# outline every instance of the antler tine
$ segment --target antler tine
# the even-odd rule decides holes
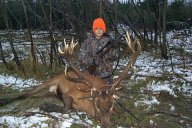
[[[119,76],[117,79],[115,79],[112,85],[111,89],[112,89],[114,92],[117,85],[118,85],[120,81],[127,77],[128,73],[132,68],[134,64],[136,61],[137,57],[139,54],[141,50],[141,46],[139,41],[137,38],[134,42],[136,41],[137,42],[132,44],[135,44],[135,45],[133,47],[131,43],[131,41],[130,37],[127,31],[126,33],[126,37],[125,37],[128,47],[131,51],[131,56],[129,62],[127,66],[124,70]],[[135,46],[136,44],[137,46],[136,51],[132,48],[135,47]]]
[[[71,55],[72,55],[72,46],[71,48],[74,38],[72,38],[71,43],[69,45],[68,54]]]
[[[79,42],[74,43],[74,38],[73,36],[71,43],[69,47],[70,47],[69,52],[70,55],[73,54],[74,49],[75,47],[78,43]]]
[[[69,47],[70,46],[66,43],[66,39],[64,37],[64,46],[63,50],[65,51],[62,51],[60,46],[59,45],[58,50],[60,54],[64,54],[68,51]]]
[[[75,46],[79,43],[78,42],[74,43],[74,37],[73,40],[71,44],[72,49],[74,50]]]
[[[126,37],[125,37],[129,50],[131,50],[131,53],[135,53],[136,52],[132,46],[132,44],[136,44],[135,43],[137,40],[138,39],[134,40],[134,41],[131,45],[131,40],[127,30],[126,33]]]
[[[64,38],[64,52],[68,54],[69,49],[69,45],[66,41],[66,38]]]
[[[62,51],[60,45],[58,48],[58,52],[61,54],[65,54],[66,53]]]
[[[126,31],[126,37],[125,38],[129,49],[132,50],[131,47],[131,41],[130,37],[128,33],[128,31]]]

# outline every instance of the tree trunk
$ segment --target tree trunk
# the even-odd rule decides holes
[[[1,58],[5,67],[9,70],[13,70],[14,68],[8,63],[7,62],[5,59],[3,50],[1,40],[0,42],[0,52]]]
[[[53,65],[54,59],[54,53],[56,56],[56,50],[55,45],[56,47],[53,35],[53,31],[52,16],[52,0],[49,0],[49,4],[50,8],[48,9],[50,9],[49,18],[49,31],[51,42],[51,46],[50,61],[50,67],[54,66]]]
[[[22,0],[22,4],[25,17],[25,19],[27,27],[28,33],[28,37],[31,43],[31,49],[32,63],[33,71],[35,71],[36,61],[35,51],[35,47],[32,36],[31,29],[29,26],[29,22],[27,13],[26,8],[24,1],[25,0]]]
[[[163,40],[161,54],[162,52],[162,57],[166,59],[168,59],[167,50],[167,45],[166,41],[167,43],[166,36],[166,19],[167,5],[167,0],[164,1],[163,14],[163,33],[162,31],[163,35]]]
[[[15,61],[18,68],[21,72],[25,74],[25,70],[22,64],[19,59],[15,49],[14,46],[12,39],[12,37],[10,31],[9,22],[7,13],[7,9],[5,9],[5,17],[6,29],[8,30],[9,40],[9,41],[13,55],[14,55],[14,61]]]
[[[114,10],[114,18],[115,28],[117,28],[117,1],[115,0],[113,0]],[[118,32],[116,31],[119,31],[115,29],[115,39],[117,36]]]
[[[158,21],[159,29],[158,33],[159,37],[159,42],[161,51],[162,53],[162,48],[161,35],[161,30],[162,32],[161,25],[161,9],[160,0],[158,1],[159,3],[158,4],[159,8],[158,13]]]
[[[155,31],[154,29],[155,33],[154,31],[155,36],[154,37],[154,41],[157,45],[158,39],[158,32],[157,21],[155,21],[154,23],[154,27]],[[156,18],[159,19],[159,17]],[[159,25],[160,25],[160,24],[159,23]]]
[[[146,36],[147,38],[148,39],[149,39],[147,33],[145,22],[144,12],[140,13],[142,12],[138,12],[140,11],[137,9],[135,2],[134,4],[134,0],[131,0],[131,1],[136,12],[142,20],[143,28],[144,29],[143,32],[144,32],[143,39],[142,41],[144,50],[148,50],[148,47],[146,41]],[[139,2],[141,2],[140,0]]]
[[[49,36],[51,41],[50,54],[50,62],[49,66],[52,67],[53,66],[54,58],[54,52],[56,55],[56,48],[55,41],[53,35],[53,30],[52,15],[52,0],[49,0],[49,20],[48,18],[45,10],[43,5],[42,4],[42,0],[40,2],[41,9],[43,13],[43,15],[45,19],[46,25],[50,27],[48,27],[49,31]]]
[[[157,0],[158,4],[157,2],[158,6],[158,8],[156,8],[154,12],[155,12],[154,15],[155,13],[154,19],[155,17],[154,26],[154,32],[155,30],[154,35],[155,33],[154,37],[154,41],[156,44],[157,46],[158,44],[158,33],[159,35],[158,31],[158,27],[160,32],[160,0]]]
[[[99,0],[100,4],[99,15],[102,19],[103,16],[103,0]]]

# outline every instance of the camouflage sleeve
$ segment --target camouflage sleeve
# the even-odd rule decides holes
[[[118,57],[118,51],[117,44],[114,44],[112,43],[115,43],[114,40],[110,39],[112,40],[110,40],[112,44],[113,45],[110,51],[107,53],[106,58],[107,60],[112,61],[116,61]]]
[[[89,41],[90,40],[86,39],[81,46],[80,50],[78,54],[78,60],[80,64],[85,65],[91,65],[93,61],[92,57],[91,56],[91,50],[89,49],[91,49],[89,45]]]

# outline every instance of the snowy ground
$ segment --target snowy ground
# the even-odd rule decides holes
[[[52,112],[48,114],[56,118],[58,118],[58,120],[54,125],[54,127],[51,123],[55,120],[51,118],[45,115],[41,114],[42,112],[40,114],[36,114],[32,116],[22,116],[18,117],[12,116],[5,115],[7,116],[2,116],[0,119],[0,124],[4,124],[6,127],[6,125],[11,128],[17,127],[22,128],[30,128],[28,127],[43,128],[51,127],[60,128],[70,128],[72,124],[76,124],[81,125],[85,127],[92,125],[92,121],[86,117],[84,120],[80,119],[79,115],[85,114],[86,113],[79,112],[78,115],[76,114],[77,113],[64,114]],[[30,112],[41,112],[37,109],[32,109],[34,110],[27,110]],[[96,128],[99,128],[99,126],[96,126]]]
[[[174,69],[179,73],[181,73],[185,74],[183,77],[189,81],[187,82],[180,78],[176,78],[176,77],[171,80],[171,82],[167,80],[160,82],[153,81],[149,82],[145,88],[141,88],[141,92],[146,89],[151,91],[155,94],[163,90],[163,91],[167,91],[170,95],[177,97],[177,95],[173,92],[176,88],[186,94],[192,96],[192,86],[190,86],[189,80],[191,83],[192,79],[192,71],[183,69],[183,68],[178,67]],[[139,57],[135,65],[135,72],[136,70],[135,76],[132,77],[132,79],[136,79],[137,81],[143,79],[145,79],[145,77],[134,77],[139,74],[146,75],[153,75],[157,76],[162,74],[163,73],[165,69],[162,69],[161,65],[164,63],[168,64],[171,62],[167,61],[162,61],[159,59],[154,59],[150,54],[150,53],[143,52]],[[39,114],[36,115],[28,117],[18,117],[5,115],[1,117],[0,118],[0,124],[8,124],[9,127],[16,126],[23,128],[25,127],[29,127],[34,125],[38,127],[47,127],[48,124],[44,123],[48,120],[53,120],[47,117]],[[19,78],[16,78],[12,76],[2,75],[0,75],[0,85],[8,86],[12,86],[15,89],[22,89],[28,87],[35,86],[33,85],[38,85],[39,82],[33,79],[23,80]],[[82,124],[86,126],[88,125],[88,126],[92,124],[91,120],[87,118],[85,118],[87,119],[82,121],[79,116],[74,113],[71,115],[66,114],[62,115],[61,113],[50,113],[51,115],[56,116],[62,119],[62,121],[59,121],[57,124],[58,127],[66,128],[71,126],[73,124]],[[147,96],[142,97],[139,101],[135,102],[135,106],[142,105],[146,105],[150,106],[154,104],[158,104],[161,102],[157,100],[155,96],[149,99]],[[182,85],[178,87],[174,83],[178,81],[181,81]],[[167,65],[166,70],[171,73],[171,67]],[[121,65],[125,65],[127,61],[125,60],[121,60]]]
[[[147,91],[153,94],[150,98],[146,95],[144,95],[136,101],[134,103],[135,107],[148,105],[148,108],[152,106],[161,104],[161,101],[154,95],[158,95],[161,91],[166,92],[170,95],[174,97],[178,97],[178,92],[180,92],[187,97],[192,97],[192,64],[189,62],[191,61],[186,55],[185,60],[185,66],[183,65],[184,61],[182,57],[180,57],[174,49],[170,51],[172,54],[172,60],[162,60],[161,58],[155,57],[153,53],[143,52],[139,56],[134,68],[135,74],[130,78],[136,83],[149,77],[161,77],[164,75],[172,75],[167,77],[167,79],[161,81],[156,79],[149,81],[145,87],[140,87],[140,92],[143,93]],[[53,119],[49,117],[42,114],[37,114],[29,117],[22,116],[6,115],[2,115],[0,118],[0,128],[2,124],[11,128],[14,127],[19,127],[23,128],[28,127],[38,127],[40,128],[45,127],[49,127],[49,122],[53,122]],[[83,120],[79,117],[86,114],[81,112],[76,113],[72,112],[68,114],[56,113],[48,113],[60,119],[56,122],[55,127],[61,128],[67,128],[74,124],[78,124],[89,127],[93,124],[92,120],[87,118],[87,115]],[[9,86],[14,89],[21,90],[28,87],[35,86],[42,82],[36,80],[32,78],[30,79],[24,80],[20,78],[3,74],[0,77],[0,86]],[[169,46],[172,48],[183,48],[185,53],[191,53],[192,47],[192,36],[187,37],[183,40],[184,39],[175,39],[175,34],[171,32],[168,35],[169,42]],[[122,67],[126,66],[128,58],[126,58],[119,61],[121,66],[117,69],[122,69]],[[25,111],[36,112],[42,112],[37,108],[33,108]],[[176,106],[170,104],[170,111],[174,111]],[[154,123],[154,121],[149,118],[149,124]],[[9,111],[4,109],[0,109],[0,112]],[[171,62],[176,65],[173,67],[171,66]],[[172,74],[180,74],[181,77]],[[97,125],[96,127],[101,127]],[[126,86],[129,88],[129,85]]]
[[[10,86],[11,87],[14,89],[18,89],[22,91],[23,89],[29,87],[36,86],[40,84],[40,81],[38,81],[34,79],[30,78],[32,79],[24,79],[26,80],[13,76],[11,76],[3,74],[4,75],[0,75],[0,85]]]

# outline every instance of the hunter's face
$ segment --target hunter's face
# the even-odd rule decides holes
[[[96,37],[97,38],[101,38],[103,36],[104,32],[101,28],[96,28],[98,29],[95,29],[94,33]]]

